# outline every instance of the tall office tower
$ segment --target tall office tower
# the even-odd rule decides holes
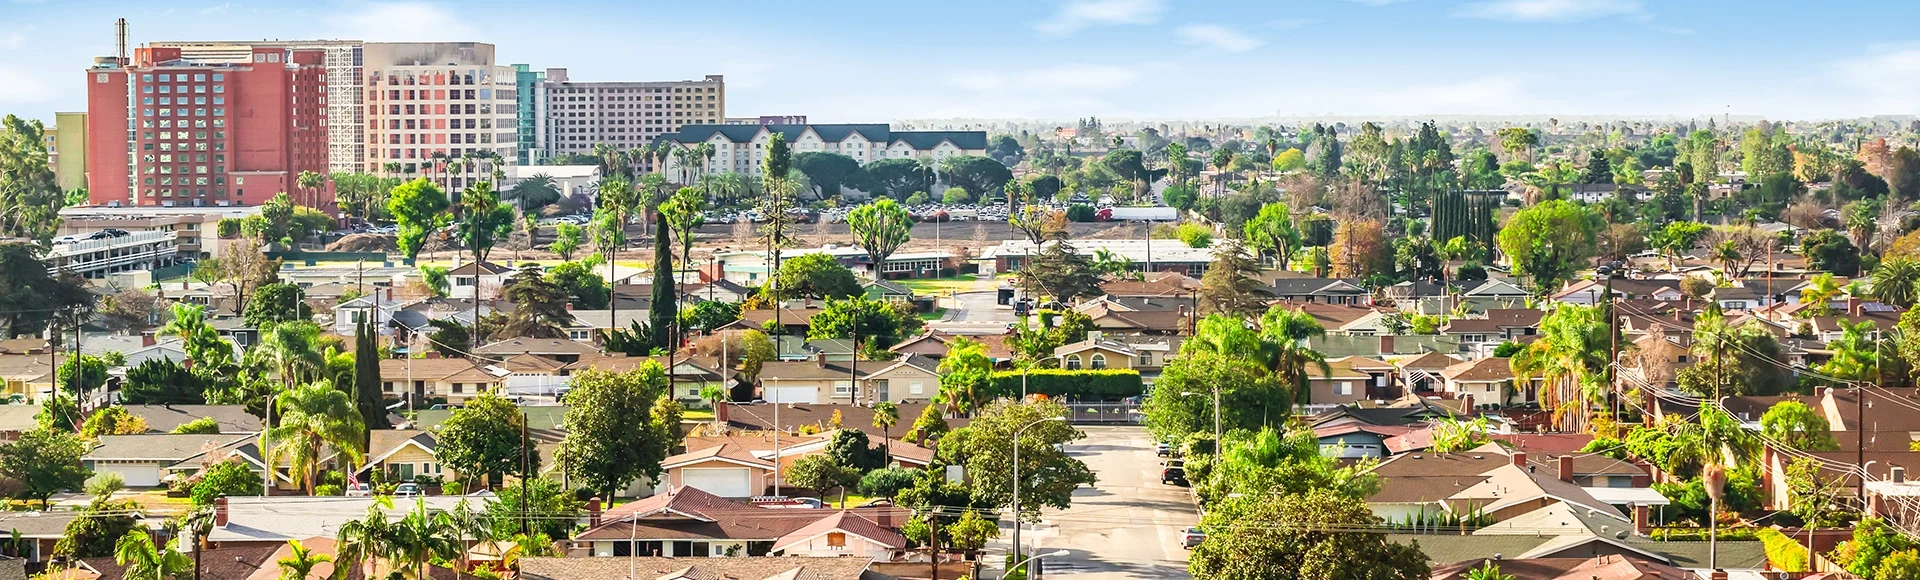
[[[415,176],[439,175],[438,179],[456,191],[478,180],[490,180],[493,167],[513,164],[517,158],[516,73],[512,67],[494,64],[494,46],[483,43],[460,42],[456,43],[367,43],[363,45],[364,105],[367,150],[363,171],[384,175]]]
[[[651,143],[657,136],[678,131],[682,125],[719,124],[725,117],[726,94],[723,75],[707,75],[702,80],[647,82],[573,82],[564,68],[548,68],[538,100],[536,147],[546,156],[589,153],[601,142],[626,151]]]
[[[545,78],[544,72],[532,71],[529,64],[514,64],[516,79],[516,110],[518,155],[517,164],[522,165],[534,165],[544,158],[537,148],[537,115],[541,85]]]
[[[218,54],[184,54],[181,48],[150,46],[133,50],[133,54],[98,58],[87,72],[88,95],[86,157],[90,202],[96,205],[190,206],[256,205],[283,191],[299,197],[305,205],[330,207],[331,191],[301,191],[295,181],[301,171],[327,172],[326,71],[322,51],[260,46]]]

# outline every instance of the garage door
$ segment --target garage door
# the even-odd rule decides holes
[[[95,471],[105,473],[116,473],[121,475],[127,487],[154,487],[160,485],[158,471],[153,465],[127,464],[96,464]]]
[[[818,403],[817,399],[818,389],[814,387],[772,387],[765,390],[765,399],[771,403],[800,403],[811,404]]]
[[[748,497],[753,495],[749,481],[749,468],[688,468],[683,470],[683,484],[722,497]]]

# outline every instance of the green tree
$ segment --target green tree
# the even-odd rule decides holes
[[[583,229],[579,226],[571,223],[561,222],[554,225],[555,240],[548,248],[557,254],[564,260],[571,261],[574,253],[580,248],[583,240]]]
[[[855,297],[864,294],[862,287],[851,271],[826,254],[807,254],[785,261],[777,272],[780,298],[793,298],[804,297],[818,299]]]
[[[39,121],[8,115],[0,120],[0,211],[0,235],[30,239],[43,245],[53,238],[61,222],[58,212],[64,204],[64,196],[55,177],[44,138],[44,125]]]
[[[323,563],[333,563],[333,556],[322,553],[317,553],[306,547],[297,539],[290,539],[287,544],[290,551],[290,556],[279,559],[276,563],[281,572],[279,580],[308,580],[317,566]]]
[[[698,302],[689,309],[682,311],[682,324],[689,329],[698,329],[710,332],[717,330],[721,327],[740,319],[741,307],[739,303],[710,300]]]
[[[859,162],[845,155],[831,152],[804,152],[793,156],[793,167],[803,173],[816,189],[816,196],[821,199],[839,196],[842,187],[858,189],[872,188],[868,183],[869,179]]]
[[[166,358],[155,358],[143,361],[140,365],[127,369],[121,392],[124,402],[128,404],[204,404],[206,400],[207,381],[178,363]]]
[[[855,297],[842,300],[829,299],[823,310],[809,318],[807,334],[809,339],[849,339],[878,348],[890,347],[903,337],[918,331],[924,323],[905,305]]]
[[[606,309],[610,301],[610,288],[603,277],[593,271],[586,265],[579,262],[565,262],[548,268],[545,276],[547,281],[566,297],[567,303],[584,310]]]
[[[15,442],[0,447],[0,474],[18,483],[14,498],[39,500],[45,510],[49,496],[63,491],[79,489],[93,472],[81,466],[81,457],[88,451],[87,443],[69,432],[43,428],[24,431]]]
[[[876,202],[859,206],[847,214],[845,219],[856,241],[866,252],[869,258],[873,275],[876,279],[881,278],[887,258],[910,240],[913,219],[906,209],[890,199],[882,199]]]
[[[706,223],[705,213],[708,208],[705,198],[695,188],[681,188],[669,199],[660,205],[659,209],[662,219],[666,223],[681,247],[680,260],[683,268],[691,264],[690,252],[695,240],[695,231]]]
[[[261,494],[264,487],[261,474],[254,471],[244,462],[236,457],[209,465],[200,473],[195,476],[197,480],[192,485],[190,494],[192,505],[198,508],[212,506],[218,497],[256,496]]]
[[[13,337],[42,334],[57,316],[70,318],[74,314],[92,312],[97,296],[86,287],[84,279],[66,273],[58,277],[49,274],[47,264],[41,260],[39,247],[23,243],[0,243],[0,336]],[[22,217],[10,211],[0,215],[0,232],[27,227],[19,225],[9,226],[4,222]],[[5,203],[12,192],[0,192],[0,203]],[[10,170],[0,166],[0,174]]]
[[[1264,310],[1266,300],[1260,298],[1260,292],[1265,285],[1256,277],[1260,270],[1255,258],[1246,251],[1238,240],[1227,239],[1214,249],[1211,263],[1202,278],[1202,285],[1199,291],[1199,307],[1202,312],[1249,316]]]
[[[966,415],[985,404],[989,395],[987,389],[993,364],[985,354],[984,345],[971,340],[961,339],[950,345],[947,355],[942,359],[936,371],[940,374],[940,388],[933,402],[946,405],[948,412],[957,415]]]
[[[660,473],[660,463],[678,440],[678,421],[667,422],[655,412],[656,402],[665,398],[669,387],[665,370],[658,362],[648,360],[633,371],[618,373],[590,369],[574,375],[568,395],[569,408],[563,422],[567,434],[561,445],[558,460],[565,466],[576,482],[606,498],[640,476],[657,477]]]
[[[1101,294],[1099,277],[1095,274],[1091,258],[1080,254],[1064,240],[1045,245],[1019,270],[1016,284],[1025,292],[1037,295],[1050,296],[1062,301],[1069,301],[1075,298],[1097,296]]]
[[[97,440],[102,435],[131,435],[146,434],[151,430],[143,418],[134,415],[123,407],[111,406],[98,409],[87,419],[81,430],[81,437],[90,440]]]
[[[787,484],[811,490],[819,497],[824,498],[827,490],[855,485],[860,481],[861,473],[857,468],[839,463],[833,456],[825,454],[806,455],[794,462],[783,472],[782,479]]]
[[[964,427],[941,438],[938,455],[954,463],[964,465],[973,497],[997,507],[1010,506],[1015,482],[1011,480],[1015,431],[1023,428],[1017,442],[1019,446],[1021,504],[1018,516],[1029,521],[1037,520],[1042,506],[1065,510],[1070,507],[1073,490],[1081,485],[1096,483],[1095,475],[1080,461],[1066,454],[1058,446],[1083,438],[1085,434],[1061,420],[1067,413],[1066,406],[1056,401],[1021,402],[1000,400],[986,406]]]
[[[567,338],[565,328],[572,324],[573,318],[568,308],[568,294],[531,268],[526,268],[507,281],[504,293],[508,301],[516,305],[515,310],[505,316],[505,323],[500,328],[500,338],[522,337],[543,338]]]
[[[862,473],[882,467],[887,463],[888,455],[877,449],[873,448],[865,432],[857,429],[841,429],[833,434],[824,450],[825,455],[832,457],[839,464],[854,468]]]
[[[175,434],[220,434],[221,429],[219,423],[211,417],[203,417],[182,423],[174,428],[170,433]]]
[[[678,320],[679,286],[673,264],[673,255],[668,241],[669,231],[668,220],[661,220],[656,224],[654,261],[652,265],[651,308],[649,312],[649,327],[652,333],[651,340],[653,345],[673,350],[680,348],[679,333],[676,324]]]
[[[1264,205],[1258,214],[1244,225],[1244,238],[1250,248],[1256,251],[1258,256],[1263,258],[1270,254],[1275,256],[1280,264],[1285,264],[1291,261],[1294,253],[1301,245],[1301,233],[1293,222],[1290,209],[1285,203],[1275,202]]]
[[[276,465],[285,460],[291,467],[291,471],[302,483],[302,489],[313,493],[318,466],[329,456],[324,451],[329,448],[350,463],[356,465],[364,458],[363,443],[366,431],[358,412],[345,392],[334,388],[329,381],[320,381],[290,390],[278,397],[278,425],[269,429],[267,435],[271,443],[268,461]]]
[[[1550,413],[1555,424],[1568,429],[1584,426],[1592,406],[1600,402],[1604,394],[1610,328],[1606,322],[1605,308],[1562,303],[1543,318],[1539,328],[1541,336],[1510,360],[1510,366],[1517,376],[1543,380],[1545,384],[1537,395],[1539,404]]]
[[[1907,257],[1891,257],[1881,262],[1873,271],[1871,276],[1873,297],[1881,301],[1905,308],[1920,302],[1920,262]]]
[[[305,303],[304,290],[293,284],[281,283],[263,285],[256,290],[252,299],[247,303],[244,314],[244,319],[249,326],[256,328],[265,328],[281,322],[294,321],[310,321],[313,315],[312,308]]]
[[[368,319],[359,327],[355,336],[353,390],[352,395],[364,426],[369,430],[391,428],[382,396],[383,381],[380,369],[380,350],[374,322]]]
[[[1370,512],[1365,501],[1318,489],[1304,494],[1260,494],[1235,497],[1221,502],[1202,519],[1202,529],[1209,531],[1208,539],[1193,550],[1188,568],[1195,578],[1227,580],[1289,580],[1323,578],[1364,578],[1374,580],[1417,580],[1429,577],[1427,558],[1416,545],[1392,544],[1385,535],[1352,529],[1379,526],[1382,521]]]
[[[124,577],[130,580],[137,579],[165,580],[189,573],[193,567],[193,561],[184,554],[174,549],[170,543],[156,546],[147,530],[135,529],[128,531],[116,541],[114,551],[115,563],[125,568]]]
[[[466,245],[476,264],[485,263],[490,252],[498,239],[508,236],[513,229],[514,215],[511,207],[501,202],[490,181],[479,181],[469,186],[463,191],[459,201],[460,217],[456,227],[462,243]],[[481,277],[475,276],[474,327],[472,334],[475,342],[484,343],[484,334],[480,326],[479,303],[482,296],[480,285]]]
[[[875,184],[893,198],[903,199],[913,192],[928,190],[932,184],[931,176],[916,160],[901,158],[889,158],[875,161],[865,166],[865,171]]]
[[[559,482],[543,478],[532,478],[526,481],[525,496],[533,498],[525,510],[529,517],[522,519],[522,488],[518,485],[503,486],[498,492],[495,500],[487,503],[487,513],[493,535],[500,537],[511,537],[526,528],[537,534],[558,538],[569,537],[574,528],[575,517],[585,514],[584,504],[574,493]]]
[[[997,192],[1012,176],[1011,171],[1001,162],[982,156],[961,155],[948,157],[941,162],[942,174],[946,177],[948,182],[965,189],[972,197],[981,198]]]
[[[395,218],[398,229],[396,244],[409,261],[414,260],[426,241],[428,234],[447,222],[449,218],[446,212],[450,204],[446,193],[439,187],[423,177],[395,186],[389,194],[387,204],[388,213]]]
[[[523,416],[518,406],[493,393],[483,393],[452,413],[448,419],[435,428],[438,445],[436,455],[443,466],[460,474],[470,482],[478,482],[480,487],[491,489],[506,473],[525,474],[522,468],[523,462],[529,462],[531,467],[538,467],[539,456],[522,445]]]
[[[885,467],[867,472],[859,481],[857,488],[860,494],[872,497],[884,497],[890,499],[896,498],[900,491],[915,486],[916,470],[899,467]]]
[[[1522,210],[1511,218],[1498,234],[1500,250],[1509,258],[1515,275],[1530,278],[1537,293],[1551,292],[1574,274],[1597,249],[1595,222],[1597,217],[1582,207],[1563,201],[1555,200]]]
[[[1894,554],[1920,548],[1915,542],[1890,526],[1880,518],[1868,517],[1859,521],[1854,528],[1852,539],[1844,543],[1835,551],[1836,561],[1848,571],[1863,578],[1877,578],[1875,574],[1885,559]]]
[[[1772,440],[1802,451],[1835,451],[1839,448],[1832,435],[1827,419],[1803,403],[1795,401],[1787,401],[1773,405],[1761,418],[1762,432]]]
[[[109,377],[108,365],[100,357],[82,354],[64,359],[56,373],[56,378],[61,389],[70,395],[78,397],[92,391],[96,391],[105,385]]]

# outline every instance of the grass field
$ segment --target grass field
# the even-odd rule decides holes
[[[918,294],[944,294],[971,291],[978,276],[969,274],[948,278],[910,279],[892,280],[897,283],[912,290]]]
[[[919,318],[926,321],[935,321],[943,319],[946,313],[946,308],[935,308],[933,311],[919,314]]]

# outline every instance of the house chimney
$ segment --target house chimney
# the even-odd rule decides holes
[[[1860,316],[1862,309],[1862,302],[1858,297],[1849,296],[1846,301],[1846,310],[1848,315],[1853,316]]]
[[[1570,483],[1574,483],[1574,457],[1570,454],[1563,454],[1558,457],[1558,478],[1562,481]]]
[[[1395,353],[1395,337],[1391,335],[1382,335],[1378,337],[1379,339],[1379,352],[1383,355],[1389,355]]]
[[[1894,466],[1890,468],[1890,474],[1889,479],[1894,483],[1905,483],[1905,467]]]
[[[716,401],[714,408],[715,422],[723,424],[730,420],[730,405],[727,400]]]
[[[434,350],[430,350],[423,353],[425,359],[437,359],[442,358],[440,353]]]
[[[821,352],[816,354],[816,363],[819,368],[826,368],[827,365],[826,354],[827,353]]]
[[[564,304],[565,310],[570,312],[574,310],[575,305],[571,301]]]
[[[589,521],[589,529],[600,526],[602,511],[602,500],[596,496],[588,500],[586,508],[587,508]]]
[[[229,520],[229,501],[226,496],[216,497],[214,506],[215,518],[214,523],[216,527],[222,527],[228,524]]]
[[[394,288],[389,287],[385,289],[386,299],[389,303],[390,302],[394,301]]]
[[[1633,516],[1635,529],[1638,534],[1645,535],[1650,533],[1651,527],[1649,506],[1643,505],[1635,505],[1633,508]]]
[[[141,343],[142,347],[152,347],[158,342],[153,331],[143,331],[141,335]]]
[[[1527,467],[1527,456],[1525,452],[1521,451],[1515,451],[1512,455],[1512,460],[1514,465],[1523,469]]]

